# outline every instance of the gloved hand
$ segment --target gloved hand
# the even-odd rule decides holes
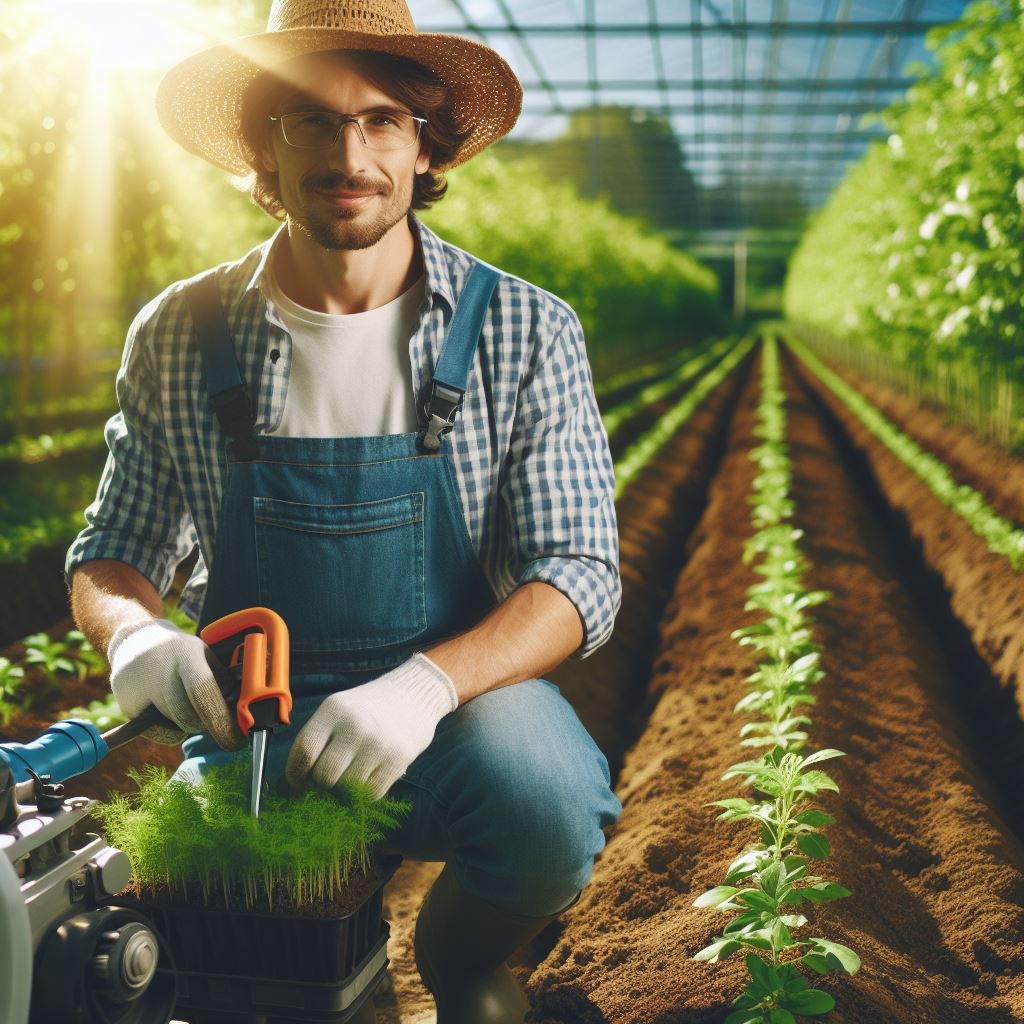
[[[440,718],[459,707],[458,693],[447,674],[420,652],[379,678],[326,698],[299,732],[290,751],[284,776],[297,791],[312,785],[325,789],[332,789],[342,777],[367,781],[375,798],[382,798],[420,753],[430,744]]]
[[[123,712],[132,719],[152,704],[183,731],[160,728],[147,729],[145,736],[160,743],[179,743],[187,733],[206,731],[224,750],[237,750],[245,745],[246,740],[218,684],[214,671],[217,656],[200,637],[188,634],[166,619],[124,624],[113,633],[107,653],[111,668],[111,688]]]

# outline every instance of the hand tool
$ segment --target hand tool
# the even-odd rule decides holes
[[[249,811],[257,817],[265,784],[266,752],[274,728],[288,724],[292,701],[289,684],[289,639],[284,619],[267,607],[251,607],[223,617],[207,625],[198,635],[208,645],[207,659],[227,702],[236,701],[237,720],[242,733],[251,740],[253,770]],[[155,726],[179,729],[152,705],[130,721],[101,734],[91,723],[74,719],[57,722],[29,744],[5,743],[0,748],[9,761],[16,783],[38,788],[41,779],[54,788],[53,797],[60,799],[58,783],[90,770],[103,757]]]
[[[250,814],[258,818],[265,784],[267,750],[275,728],[289,725],[292,702],[289,683],[289,641],[287,628],[282,618],[269,608],[257,607],[230,614],[208,625],[199,635],[215,651],[222,642],[233,643],[236,636],[245,630],[258,630],[254,632],[246,632],[243,643],[235,646],[229,662],[229,668],[235,668],[241,658],[241,687],[237,702],[237,720],[242,733],[250,739],[252,758]]]

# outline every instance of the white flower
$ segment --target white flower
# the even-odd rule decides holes
[[[899,286],[894,283],[890,283],[886,289],[887,296],[891,299],[895,299],[899,297],[901,293]]]
[[[969,264],[955,276],[954,282],[957,289],[961,292],[965,291],[975,276],[977,269],[976,265]]]
[[[943,320],[936,332],[936,339],[941,342],[951,335],[967,318],[970,314],[970,309],[966,306],[961,306]]]
[[[969,198],[970,188],[968,179],[962,179],[957,186],[955,192],[956,199],[963,203]]]
[[[940,213],[932,211],[926,217],[918,229],[918,233],[921,238],[925,240],[929,240],[933,239],[936,229],[942,218]]]

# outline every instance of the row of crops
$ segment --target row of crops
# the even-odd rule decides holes
[[[966,9],[960,21],[930,32],[927,43],[936,50],[936,69],[922,69],[917,83],[881,116],[889,133],[887,143],[875,143],[852,169],[813,221],[791,261],[784,294],[785,316],[803,327],[803,338],[831,362],[847,366],[944,406],[956,420],[1016,452],[1024,450],[1024,299],[1020,287],[1024,258],[1024,131],[1020,98],[1024,93],[1024,23],[1017,0],[979,0]]]
[[[797,967],[798,962],[820,974],[839,969],[852,974],[860,968],[860,957],[847,947],[819,936],[801,940],[793,934],[809,922],[797,909],[803,904],[825,903],[851,895],[846,888],[811,871],[811,863],[825,861],[831,849],[822,829],[836,820],[815,804],[822,793],[839,791],[834,779],[814,766],[843,754],[833,748],[802,755],[812,720],[802,709],[817,702],[811,688],[824,678],[806,610],[829,599],[829,594],[802,587],[806,566],[798,545],[802,532],[791,525],[794,507],[790,493],[791,467],[786,439],[786,414],[775,338],[767,338],[762,353],[762,396],[754,433],[763,441],[749,454],[759,469],[750,503],[754,533],[744,544],[743,562],[764,579],[749,588],[746,609],[765,613],[761,622],[735,630],[732,636],[756,651],[758,667],[746,680],[751,691],[736,704],[736,713],[757,716],[740,728],[740,745],[772,748],[761,757],[730,766],[722,780],[737,779],[755,791],[756,799],[730,798],[713,801],[722,810],[719,820],[750,823],[758,835],[730,864],[724,882],[701,895],[694,904],[732,916],[722,933],[694,956],[696,960],[718,962],[746,948],[747,982],[725,1024],[795,1024],[795,1016],[818,1016],[833,1010],[836,1001],[827,992],[811,988]]]
[[[836,902],[840,915],[850,893],[826,867],[833,850],[825,831],[832,824],[837,785],[820,763],[841,756],[839,750],[809,748],[813,723],[810,712],[824,677],[810,612],[828,601],[830,595],[805,584],[810,567],[801,549],[802,532],[792,524],[798,509],[793,494],[793,474],[777,337],[945,504],[966,519],[998,558],[1015,565],[1015,525],[1004,519],[1010,532],[994,530],[982,495],[958,483],[936,455],[914,445],[899,428],[824,366],[784,325],[772,325],[760,350],[762,375],[755,445],[748,454],[757,469],[749,499],[752,533],[743,545],[743,562],[758,580],[747,590],[747,608],[764,618],[731,634],[758,659],[735,711],[745,719],[739,731],[739,747],[767,748],[763,755],[731,765],[721,779],[754,791],[749,795],[716,798],[722,822],[751,828],[751,835],[722,836],[722,846],[740,840],[720,883],[696,898],[695,906],[728,917],[724,927],[703,947],[677,950],[712,967],[743,953],[746,973],[741,982],[733,971],[730,1024],[793,1024],[799,1018],[814,1018],[843,1007],[839,990],[834,997],[816,976],[834,972],[852,976],[861,965],[858,953],[829,935],[836,913],[815,924],[815,908]],[[755,337],[719,338],[605,380],[599,388],[604,424],[612,441],[629,433],[632,439],[619,447],[615,465],[622,495],[646,472],[653,472],[669,441],[754,351]],[[118,709],[98,699],[93,708],[76,711],[108,726]],[[84,649],[69,633],[64,652],[70,663],[50,670],[69,679],[75,671],[73,647]],[[944,480],[950,480],[956,502],[944,501]],[[24,651],[47,640],[43,635],[25,640]],[[60,644],[51,640],[51,661],[59,656]],[[729,621],[717,626],[727,634]]]

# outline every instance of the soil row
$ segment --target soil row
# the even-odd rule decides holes
[[[826,875],[853,890],[850,898],[813,910],[807,932],[847,944],[860,953],[864,967],[853,977],[830,975],[821,984],[838,999],[832,1021],[866,1024],[953,1020],[967,1024],[1009,1024],[1024,1015],[1024,851],[994,809],[990,783],[974,765],[948,695],[956,688],[941,656],[941,644],[901,580],[891,541],[860,495],[815,406],[787,370],[794,493],[804,552],[814,566],[805,585],[832,591],[832,601],[814,610],[827,678],[820,684],[811,732],[813,747],[837,747],[849,754],[831,769],[843,792],[822,802],[838,821],[828,830],[833,849]],[[551,1024],[709,1022],[723,1020],[742,985],[742,960],[712,966],[691,960],[728,918],[691,906],[696,896],[722,880],[727,865],[752,837],[744,828],[716,822],[711,800],[742,794],[720,774],[750,752],[737,742],[741,719],[732,712],[754,662],[728,633],[757,619],[743,610],[747,589],[756,578],[740,559],[743,540],[751,533],[746,501],[756,469],[749,455],[759,381],[749,379],[731,428],[727,451],[661,628],[661,651],[650,685],[659,700],[642,737],[627,755],[617,790],[625,808],[583,897],[565,916],[560,941],[529,980],[535,1020]]]
[[[920,404],[912,398],[888,386],[847,368],[830,364],[829,368],[870,401],[905,433],[923,448],[947,464],[957,480],[977,490],[998,513],[1018,525],[1024,525],[1024,461],[991,444],[984,442],[967,430],[949,423],[941,407],[928,403]]]
[[[862,454],[871,475],[928,566],[941,579],[954,615],[968,630],[973,644],[996,678],[1014,695],[1020,713],[1024,715],[1024,574],[1013,569],[1005,557],[990,552],[984,539],[975,534],[963,519],[940,502],[924,484],[856,419],[843,403],[802,364],[790,355],[790,362],[803,384],[808,387],[825,414]],[[950,453],[938,444],[939,436],[935,435],[933,453],[945,461]]]
[[[623,494],[617,504],[623,596],[612,638],[585,661],[566,662],[549,675],[607,757],[614,782],[620,770],[624,753],[642,731],[649,713],[645,693],[658,640],[658,623],[686,555],[686,537],[698,521],[707,499],[707,489],[725,449],[728,426],[753,361],[749,356],[722,383]],[[389,988],[376,996],[380,1024],[419,1024],[430,1020],[433,1001],[419,981],[412,952],[413,926],[421,902],[440,869],[440,864],[405,861],[385,890],[385,914],[392,927],[388,953],[392,963]],[[562,922],[555,921],[511,962],[523,983],[557,941]],[[669,401],[645,409],[639,424],[629,423],[633,437],[654,424],[673,402]]]

